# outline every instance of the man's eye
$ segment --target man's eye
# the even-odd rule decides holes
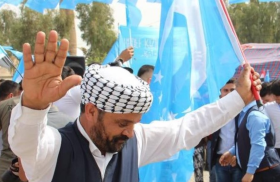
[[[126,127],[127,125],[127,123],[119,123],[119,127]]]

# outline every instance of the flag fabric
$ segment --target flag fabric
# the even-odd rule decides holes
[[[266,73],[264,80],[264,82],[270,82],[270,77],[269,70],[267,70]]]
[[[138,0],[119,0],[119,3],[125,4],[126,8],[126,18],[127,26],[138,26],[140,24],[142,17],[141,11],[140,10],[137,6],[137,4]]]
[[[12,80],[18,83],[21,81],[24,74],[24,66],[23,53],[12,49],[13,50],[9,50],[19,61],[19,63],[13,76]]]
[[[134,74],[137,74],[138,71],[141,66],[145,64],[153,65],[154,66],[156,62],[157,58],[158,50],[158,40],[159,32],[158,28],[148,27],[136,27],[120,26],[119,29],[119,36],[115,43],[113,45],[103,62],[102,64],[107,64],[114,61],[123,50],[130,46],[134,46],[134,55],[132,59],[123,65],[129,67],[130,67],[134,70]]]
[[[0,66],[3,67],[8,68],[6,69],[10,69],[14,66],[13,65],[5,50],[4,50],[2,46],[0,46]]]
[[[263,69],[260,74],[260,79],[263,83],[266,73],[264,69]]]
[[[150,111],[143,116],[141,123],[149,123],[155,120],[165,121],[182,117],[187,113],[200,107],[201,106],[218,99],[220,89],[233,75],[236,69],[244,60],[239,42],[233,28],[226,10],[223,0],[200,0],[196,1],[190,0],[174,0],[172,1],[162,1],[161,19],[158,54],[154,75],[151,84],[151,89],[154,97],[154,101]],[[165,161],[145,166],[140,169],[140,181],[157,182],[188,181],[193,172],[193,154],[192,150],[188,151],[182,150],[171,158]]]

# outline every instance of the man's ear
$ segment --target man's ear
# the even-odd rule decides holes
[[[9,93],[11,94],[7,94],[9,95],[5,98],[8,99],[9,99],[13,97],[14,96],[13,93]]]
[[[95,105],[91,103],[87,103],[86,105],[85,103],[85,115],[87,119],[87,120],[94,121],[98,114],[98,110],[96,106]]]

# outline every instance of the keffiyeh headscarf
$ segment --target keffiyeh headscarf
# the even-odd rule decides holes
[[[135,76],[124,69],[120,67],[112,67],[108,65],[99,65],[93,64],[86,70],[81,86],[82,104],[93,103],[99,109],[106,112],[113,113],[144,113],[148,111],[151,105],[153,99],[148,84],[140,78]]]

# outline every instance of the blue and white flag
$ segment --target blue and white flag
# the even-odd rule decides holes
[[[123,50],[130,46],[134,46],[134,55],[132,59],[123,65],[131,68],[134,70],[134,74],[137,74],[138,71],[141,66],[145,64],[153,65],[154,66],[156,62],[158,53],[158,42],[159,32],[158,28],[148,27],[136,27],[120,26],[119,31],[120,31],[119,36],[115,43],[113,45],[106,58],[104,59],[103,64],[107,64],[114,61]]]
[[[244,60],[239,43],[229,18],[222,0],[200,0],[196,1],[190,0],[175,0],[171,1],[162,1],[161,23],[160,30],[158,59],[156,65],[153,78],[151,84],[151,88],[154,97],[154,101],[150,111],[143,116],[142,123],[149,123],[155,120],[160,120],[165,121],[175,119],[183,116],[187,113],[218,99],[220,89],[233,75],[236,69]],[[170,182],[174,181],[183,182],[188,181],[193,171],[192,156],[192,151],[183,150],[167,160],[162,162],[148,165],[140,169],[140,181],[151,182]]]

